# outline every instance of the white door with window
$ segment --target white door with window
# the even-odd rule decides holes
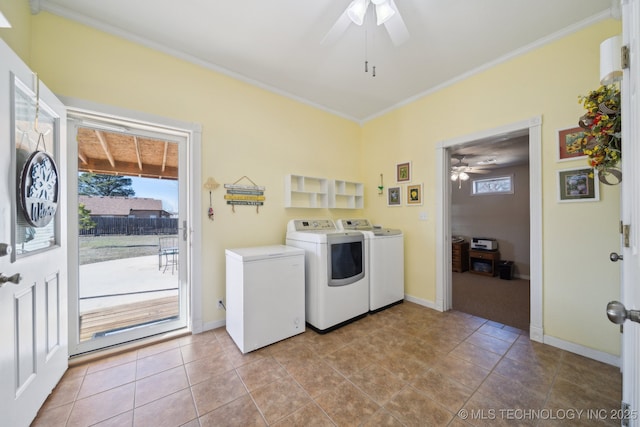
[[[623,146],[622,167],[623,174],[622,189],[622,207],[621,220],[623,227],[621,258],[622,267],[621,302],[614,307],[609,303],[607,314],[621,325],[622,336],[621,365],[623,380],[622,400],[623,404],[621,413],[631,426],[640,426],[640,367],[638,363],[640,359],[640,311],[640,172],[637,166],[640,162],[640,97],[638,91],[640,83],[640,63],[638,62],[640,54],[640,0],[623,0],[622,4],[623,24],[623,44],[630,48],[630,61],[629,68],[625,69],[621,84],[622,106],[622,142]]]
[[[38,83],[31,71],[4,42],[0,41],[0,304],[0,424],[15,427],[28,426],[68,366],[67,319],[66,165],[65,161],[66,125],[66,112],[64,106],[42,83]]]

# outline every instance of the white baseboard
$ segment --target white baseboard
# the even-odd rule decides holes
[[[441,304],[439,308],[438,304],[432,301],[422,299],[418,298],[405,294],[405,300],[434,310],[442,312],[443,310]]]
[[[202,332],[215,329],[226,326],[226,320],[216,320],[218,321],[207,322],[202,324]]]
[[[529,336],[530,340],[542,343],[544,343],[544,333],[542,328],[530,325]]]
[[[582,356],[602,362],[613,366],[620,367],[620,357],[604,352],[573,343],[551,336],[545,335],[544,338],[544,343]]]

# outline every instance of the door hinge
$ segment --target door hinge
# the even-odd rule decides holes
[[[630,246],[630,224],[625,224],[624,225],[622,221],[620,221],[620,232],[623,236],[623,243],[624,247],[629,248]]]
[[[183,239],[186,243],[188,236],[187,222],[185,219],[183,222],[182,232],[183,230]]]
[[[620,422],[622,427],[628,427],[629,425],[630,416],[631,408],[630,404],[627,403],[623,401],[621,403],[621,412]]]
[[[621,65],[622,69],[626,69],[629,68],[629,60],[630,62],[629,53],[629,48],[627,45],[623,45],[622,47],[621,45]]]

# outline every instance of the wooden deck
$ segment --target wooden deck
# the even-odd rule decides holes
[[[169,297],[157,298],[139,302],[123,304],[118,306],[97,309],[85,312],[80,315],[80,341],[90,340],[95,334],[110,331],[174,317],[179,314],[179,303],[178,296],[171,296]]]

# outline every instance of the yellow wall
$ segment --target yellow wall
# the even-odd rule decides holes
[[[0,0],[0,10],[13,27],[0,29],[0,36],[25,63],[29,64],[29,54],[31,39],[30,35],[31,31],[31,15],[28,1],[6,0]]]
[[[374,188],[379,171],[392,178],[395,163],[407,160],[413,161],[413,182],[425,184],[425,207],[386,208],[383,198],[369,197],[367,216],[387,226],[404,228],[406,237],[406,293],[433,302],[436,296],[435,270],[435,220],[437,212],[435,201],[435,149],[438,142],[506,125],[542,114],[543,190],[543,257],[544,333],[551,336],[613,354],[619,354],[619,333],[605,316],[606,303],[619,295],[619,266],[608,261],[608,253],[618,249],[619,187],[601,186],[600,202],[557,204],[557,171],[564,168],[586,166],[584,159],[561,164],[556,161],[557,129],[576,126],[578,118],[583,112],[577,96],[598,87],[599,45],[602,40],[621,32],[620,22],[609,20],[586,29],[488,70],[369,122],[364,127],[364,141],[366,149],[365,186]],[[428,221],[418,221],[418,211],[427,211]]]
[[[31,19],[31,65],[54,92],[66,96],[201,124],[203,131],[202,179],[212,176],[222,183],[230,183],[245,175],[266,188],[266,204],[257,215],[253,208],[237,208],[235,215],[225,206],[221,189],[214,193],[215,222],[208,221],[205,214],[201,228],[203,243],[202,287],[203,319],[205,323],[224,319],[224,313],[216,308],[216,300],[224,295],[224,248],[283,243],[287,219],[298,217],[337,217],[364,215],[377,223],[405,230],[406,293],[427,301],[435,301],[435,217],[435,147],[437,142],[543,115],[544,330],[547,335],[613,354],[619,354],[619,336],[604,314],[606,302],[618,296],[618,266],[607,261],[607,253],[618,248],[617,221],[619,210],[619,187],[601,187],[601,202],[565,204],[556,203],[556,171],[562,168],[584,166],[583,162],[556,163],[556,130],[574,125],[583,111],[576,98],[598,85],[598,48],[600,41],[621,31],[619,21],[605,21],[500,65],[366,123],[362,129],[354,123],[200,67],[44,12]],[[365,182],[365,211],[283,209],[283,176],[289,173]],[[412,161],[412,183],[424,183],[424,206],[387,208],[385,196],[377,196],[380,173],[384,174],[386,188],[394,183],[396,162]],[[420,211],[427,213],[428,221],[418,221]],[[205,210],[208,195],[202,191]],[[10,0],[0,0],[1,10]],[[19,50],[18,41],[11,46]]]

